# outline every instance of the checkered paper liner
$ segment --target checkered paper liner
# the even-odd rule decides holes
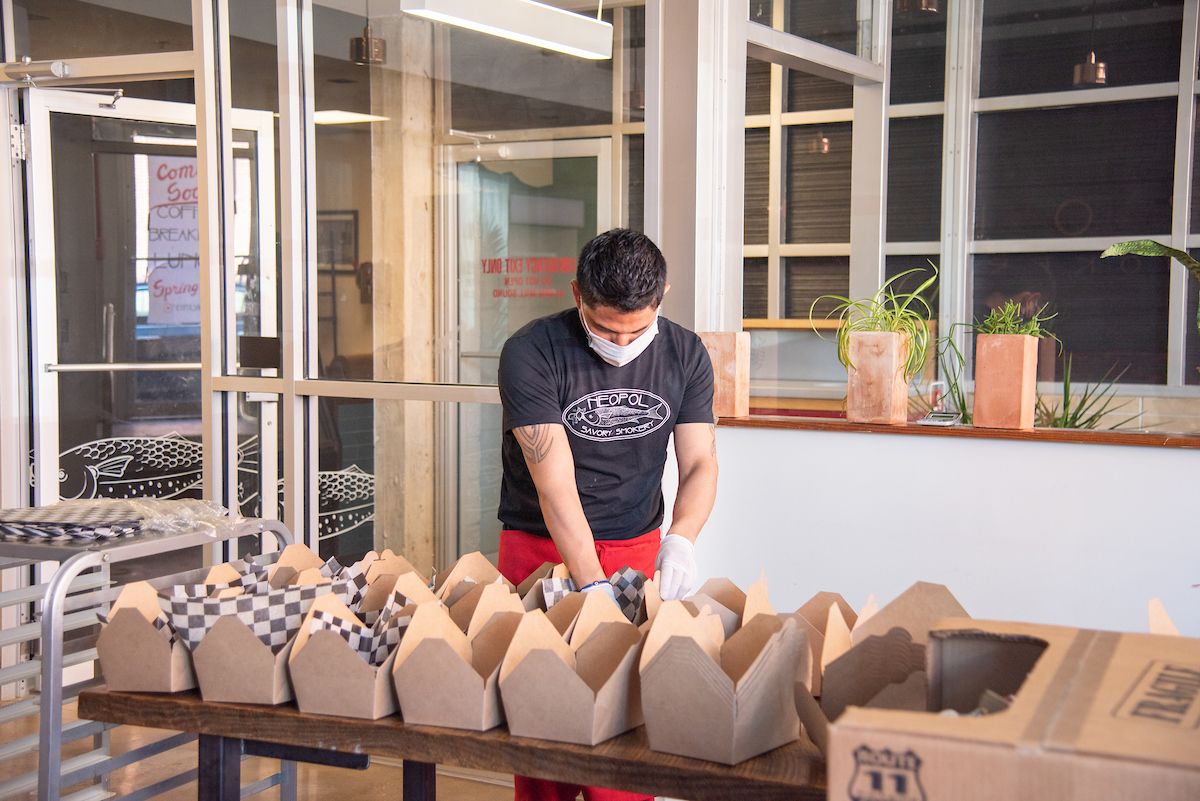
[[[546,578],[541,580],[544,601],[547,611],[564,598],[570,593],[576,591],[576,587],[572,579],[568,578]]]
[[[300,587],[288,587],[257,595],[245,594],[227,598],[173,596],[160,594],[160,603],[168,614],[176,631],[190,650],[194,650],[219,618],[234,615],[245,624],[257,638],[277,654],[298,631],[313,600],[323,594],[335,593],[346,603],[352,592],[351,585],[345,581]]]
[[[155,629],[170,642],[174,642],[178,637],[166,614],[160,612],[158,616],[151,622]],[[106,627],[109,623],[112,616],[97,612],[97,617],[100,623]]]
[[[111,540],[134,535],[142,530],[141,520],[135,520],[94,526],[69,524],[0,522],[0,537],[5,541],[21,541],[25,542],[54,541],[94,542],[100,540]]]
[[[392,618],[387,621],[382,621],[370,628],[361,626],[328,612],[316,611],[310,624],[310,634],[323,630],[330,630],[340,635],[360,657],[370,665],[376,667],[382,665],[398,644],[407,628],[409,618]]]
[[[613,587],[618,605],[623,613],[632,623],[639,624],[637,618],[641,610],[645,592],[645,577],[639,572],[627,566],[611,575],[610,582]]]
[[[640,612],[645,592],[645,579],[641,573],[627,566],[614,573],[609,580],[613,587],[617,603],[624,615],[632,622],[637,623],[637,618]],[[577,590],[573,580],[569,578],[547,578],[541,580],[546,608],[548,610],[570,593]]]

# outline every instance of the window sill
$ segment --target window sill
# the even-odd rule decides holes
[[[781,416],[752,416],[739,418],[720,418],[719,425],[726,427],[801,430],[878,434],[892,434],[1070,443],[1190,448],[1200,449],[1200,434],[1139,432],[1130,432],[1103,430],[1037,428],[1030,430],[985,429],[961,425],[947,427],[927,426],[911,423],[904,425],[874,425],[850,423],[840,419]]]

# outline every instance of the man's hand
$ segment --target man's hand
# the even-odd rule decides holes
[[[665,601],[684,598],[691,590],[695,582],[697,571],[694,555],[694,547],[692,543],[680,535],[669,534],[663,538],[656,558],[655,569],[661,571],[659,586],[660,597]]]
[[[596,553],[593,536],[581,504],[576,483],[573,455],[562,424],[539,424],[513,429],[513,433],[522,450],[537,491],[546,526],[576,585],[581,586],[606,578]]]

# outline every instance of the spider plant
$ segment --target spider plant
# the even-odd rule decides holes
[[[1182,264],[1196,279],[1200,282],[1200,262],[1190,256],[1187,252],[1167,246],[1153,240],[1133,240],[1112,245],[1101,253],[1101,258],[1131,254],[1145,256],[1169,256],[1174,258]],[[1197,313],[1197,329],[1200,330],[1200,311]]]
[[[1008,299],[1002,306],[992,309],[988,317],[981,321],[977,319],[973,326],[975,333],[985,335],[1025,335],[1041,338],[1045,336],[1054,336],[1043,329],[1042,325],[1056,315],[1041,316],[1045,310],[1044,306],[1027,319],[1022,316],[1020,304]]]
[[[1039,395],[1037,399],[1036,427],[1086,429],[1096,429],[1104,415],[1118,411],[1128,405],[1129,400],[1113,407],[1115,384],[1128,370],[1128,366],[1109,381],[1113,367],[1109,369],[1098,384],[1085,384],[1083,390],[1077,398],[1073,398],[1071,392],[1071,356],[1067,355],[1063,365],[1063,402],[1061,411],[1057,403],[1049,404]],[[1140,412],[1111,426],[1108,430],[1114,430],[1133,422],[1142,416]]]
[[[810,309],[810,322],[817,303],[826,299],[838,302],[826,318],[837,317],[841,323],[837,332],[838,359],[846,368],[854,367],[849,358],[850,333],[859,332],[886,332],[908,334],[910,347],[902,370],[906,381],[920,373],[924,366],[930,343],[927,320],[932,314],[931,307],[921,294],[932,285],[937,277],[937,266],[930,262],[934,273],[912,292],[897,292],[893,285],[910,274],[923,272],[917,269],[906,271],[887,280],[871,299],[853,300],[842,296],[825,295],[815,299]]]

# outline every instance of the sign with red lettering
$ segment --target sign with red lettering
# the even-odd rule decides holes
[[[193,157],[149,156],[148,284],[149,296],[148,322],[152,324],[200,324],[198,199],[197,160]]]
[[[574,274],[576,270],[576,258],[538,257],[515,257],[511,258],[481,258],[482,274],[503,276],[503,287],[497,286],[492,288],[492,298],[564,298],[564,287],[553,287],[554,274]]]

